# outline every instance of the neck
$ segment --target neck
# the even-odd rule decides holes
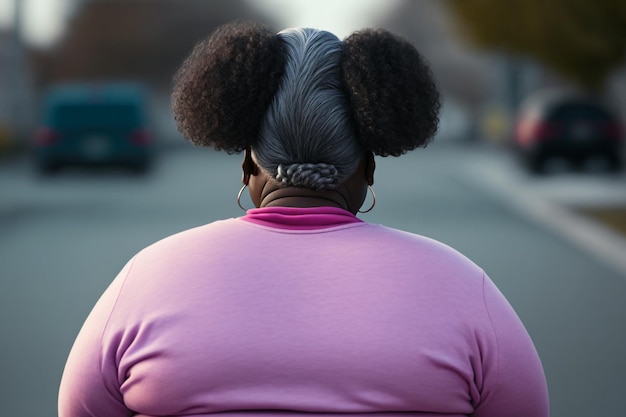
[[[302,208],[327,206],[340,208],[345,210],[349,210],[349,205],[346,199],[339,190],[325,191],[316,191],[304,188],[291,187],[285,188],[278,188],[264,192],[261,201],[260,207],[275,207],[277,206]]]

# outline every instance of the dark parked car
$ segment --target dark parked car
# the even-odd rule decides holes
[[[148,120],[144,90],[139,85],[122,83],[116,84],[104,83],[102,84],[75,84],[61,85],[51,88],[45,96],[42,112],[42,125],[35,134],[34,153],[37,165],[43,172],[50,172],[66,166],[121,166],[128,167],[138,172],[143,172],[148,169],[152,161],[154,150],[154,142],[148,130]]]
[[[598,101],[586,96],[551,92],[539,94],[529,98],[520,108],[515,128],[515,143],[524,161],[532,172],[543,172],[547,161],[552,158],[562,158],[576,166],[581,166],[591,158],[602,158],[611,170],[617,171],[622,168],[623,160],[624,131],[622,122],[604,105]]]

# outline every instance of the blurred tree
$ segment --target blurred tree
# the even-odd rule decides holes
[[[626,2],[622,0],[506,0],[447,0],[462,28],[468,32],[470,38],[483,47],[497,48],[529,56],[535,59],[589,89],[600,89],[611,72],[624,63],[626,52]]]
[[[92,0],[84,2],[71,21],[64,37],[54,48],[39,54],[36,71],[41,85],[67,80],[88,79],[140,79],[157,88],[168,89],[172,75],[196,42],[206,37],[214,28],[223,23],[238,19],[252,19],[263,20],[243,0],[217,1],[193,0]]]

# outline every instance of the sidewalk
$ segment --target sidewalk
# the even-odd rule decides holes
[[[581,172],[574,172],[555,168],[555,171],[543,176],[536,176],[527,172],[508,150],[490,146],[482,146],[475,149],[468,149],[463,171],[469,173],[468,180],[481,185],[499,199],[521,214],[528,217],[561,235],[614,267],[626,278],[626,235],[623,228],[626,224],[626,171],[616,174],[607,173],[599,169]]]

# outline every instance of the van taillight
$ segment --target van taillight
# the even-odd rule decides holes
[[[144,146],[148,145],[152,142],[152,138],[149,133],[145,130],[135,130],[130,136],[130,141],[135,145],[140,146]]]
[[[516,127],[516,140],[519,145],[524,146],[532,145],[535,141],[547,139],[555,135],[557,131],[556,127],[554,125],[543,122],[527,121],[519,121]]]
[[[534,127],[533,132],[533,136],[539,140],[543,139],[547,139],[553,136],[557,133],[558,127],[553,124],[547,123],[537,123]]]
[[[42,146],[49,146],[55,144],[59,139],[59,135],[52,129],[47,127],[43,127],[38,130],[35,134],[35,144]]]

